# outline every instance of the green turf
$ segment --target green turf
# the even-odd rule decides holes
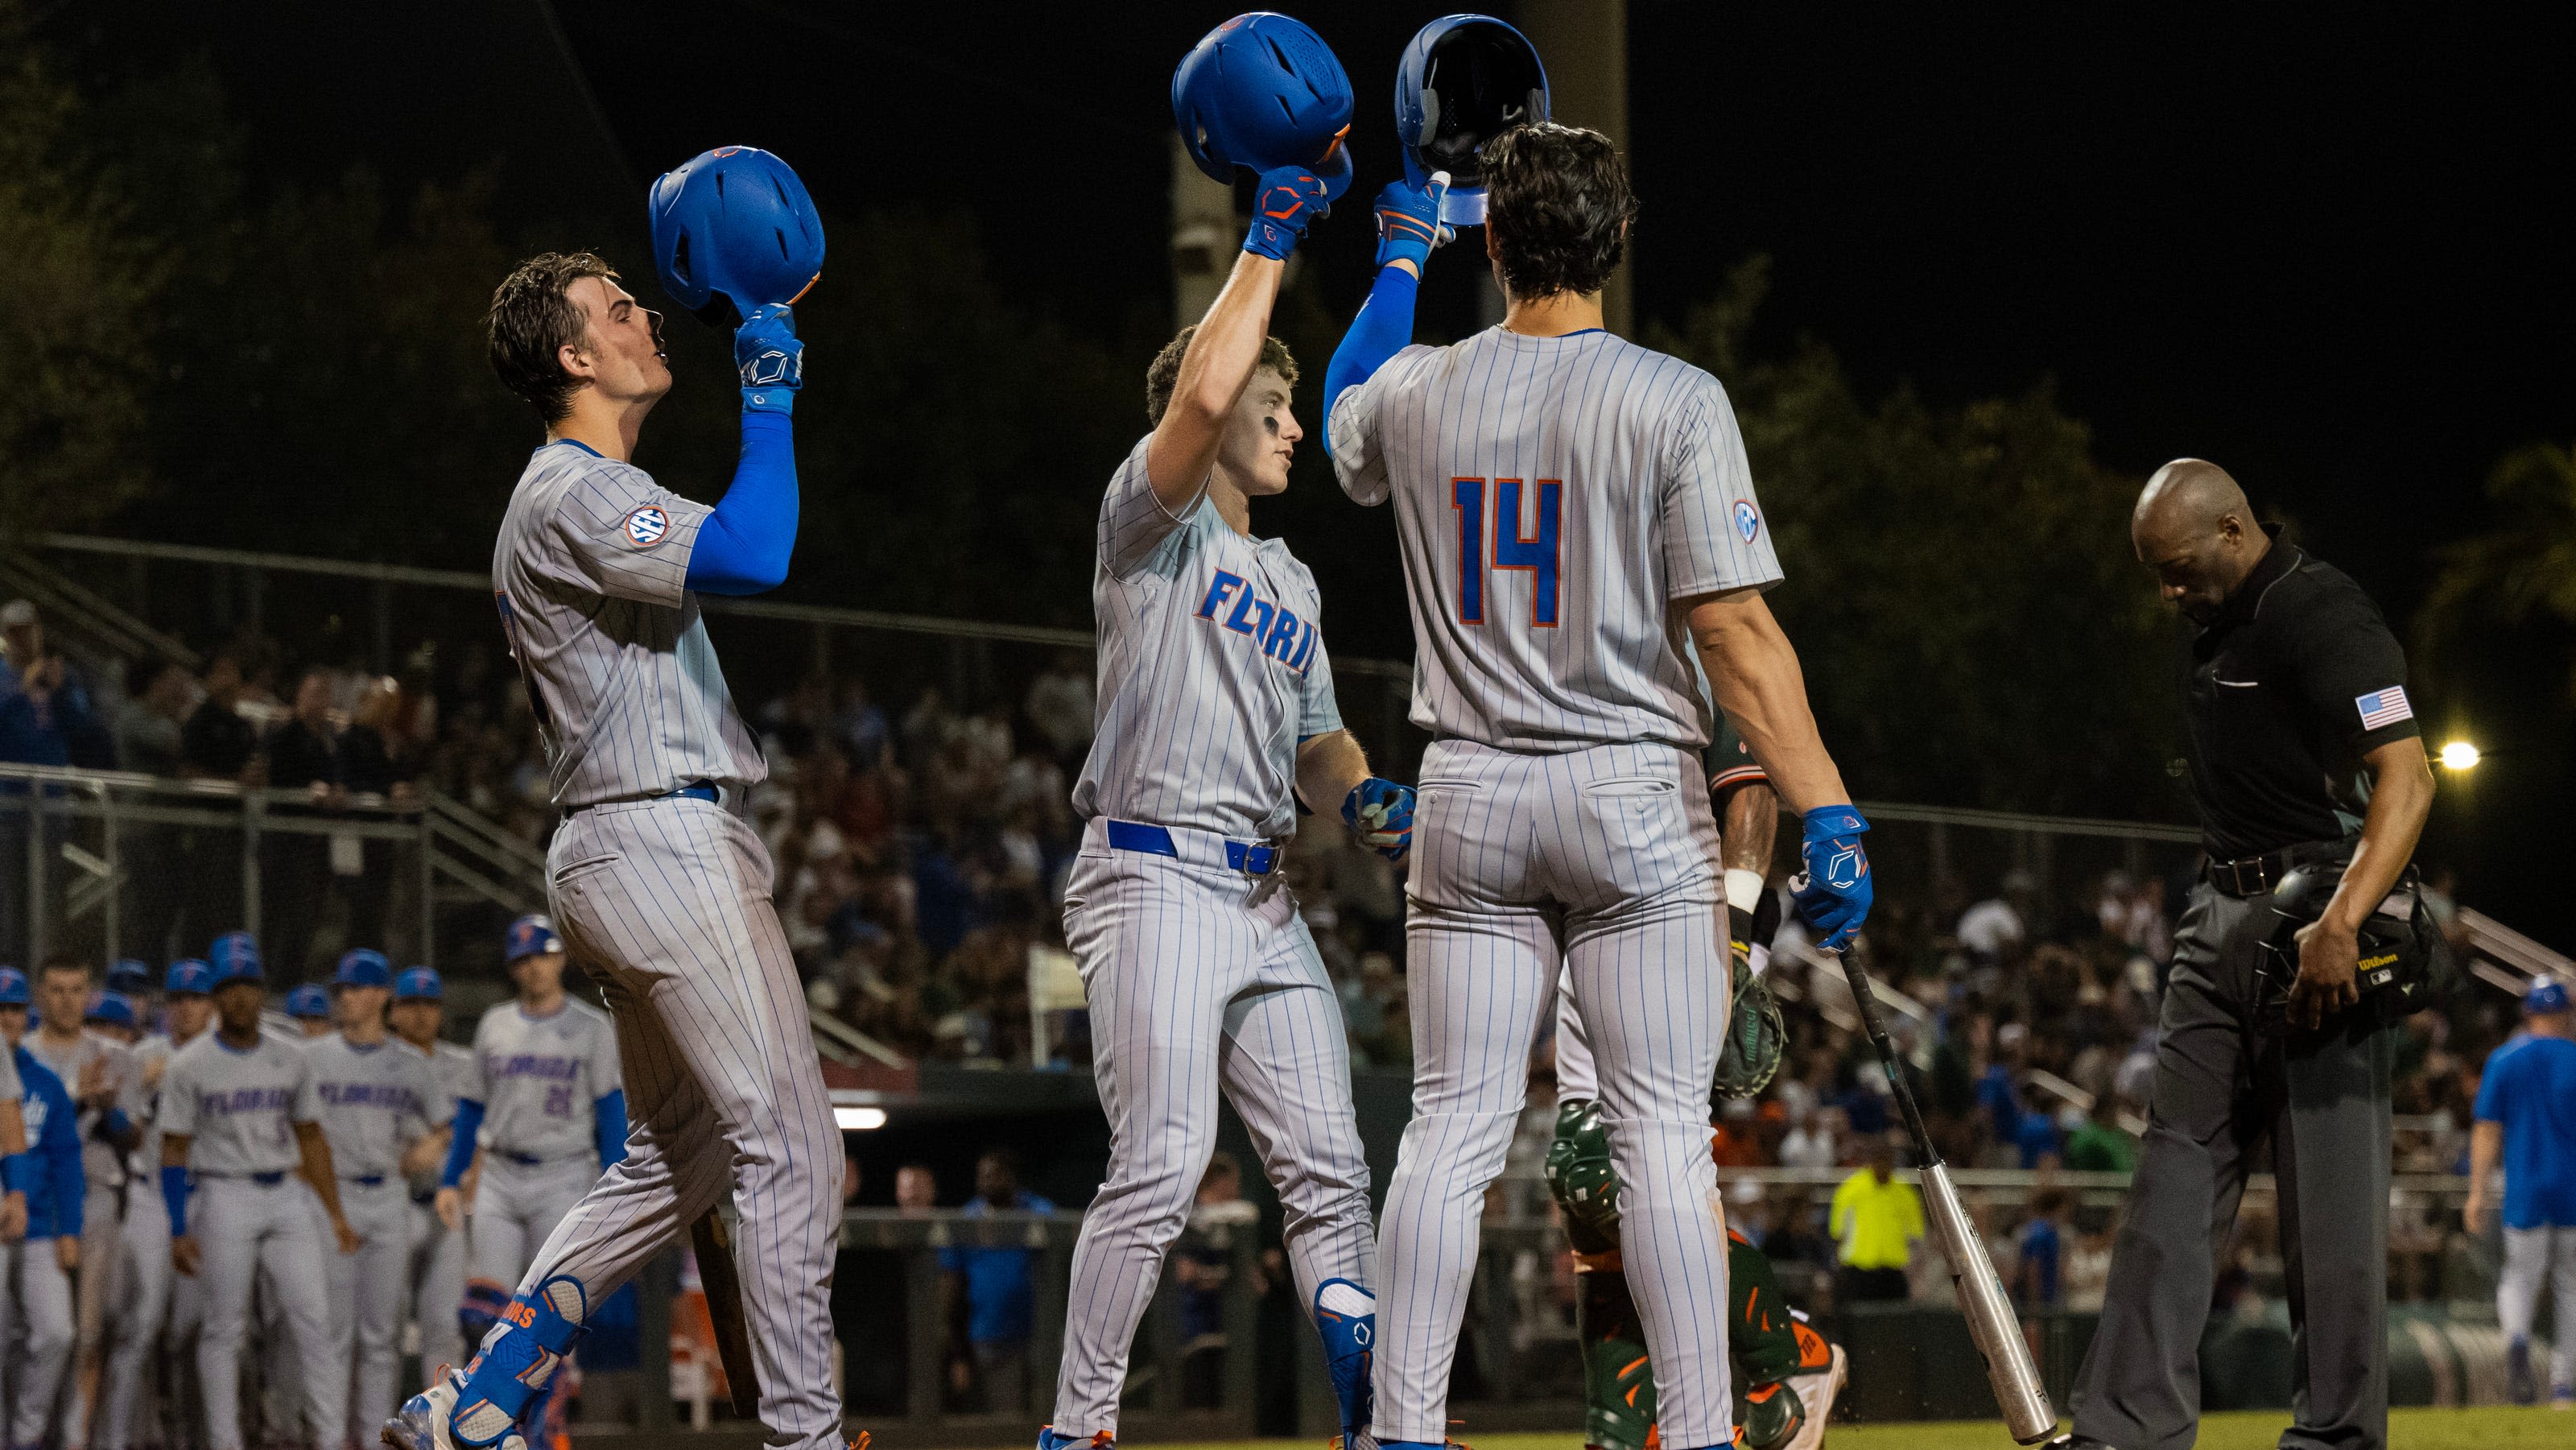
[[[2473,1409],[2400,1409],[2391,1411],[2389,1441],[2398,1450],[2567,1450],[2576,1444],[2576,1415],[2535,1408],[2486,1407]],[[1906,1424],[1834,1425],[1826,1438],[1827,1450],[2013,1450],[1999,1422],[1927,1422]],[[2288,1420],[2284,1412],[2242,1412],[2205,1416],[2197,1450],[2272,1450]],[[1475,1450],[1580,1450],[1575,1435],[1519,1434],[1476,1435],[1470,1426],[1464,1431]],[[1161,1450],[1277,1450],[1306,1442],[1267,1440],[1157,1447]]]

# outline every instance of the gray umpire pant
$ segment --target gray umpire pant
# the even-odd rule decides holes
[[[2189,896],[2163,1011],[2150,1125],[2115,1249],[2102,1317],[2078,1380],[2074,1404],[2075,1432],[2125,1450],[2186,1450],[2195,1441],[2200,1401],[2198,1350],[2209,1313],[2216,1263],[2230,1239],[2254,1149],[2269,1134],[2279,1189],[2279,1227],[2292,1332],[2293,1426],[2279,1441],[2284,1450],[2378,1450],[2386,1445],[2386,1276],[2390,1174],[2391,1036],[2350,1014],[2323,1032],[2274,1041],[2253,1030],[2254,975],[2261,942],[2275,924],[2268,896],[2233,899],[2202,883]]]

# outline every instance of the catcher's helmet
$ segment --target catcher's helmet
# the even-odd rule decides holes
[[[795,172],[774,154],[752,147],[726,146],[705,152],[658,178],[647,193],[655,263],[665,290],[702,321],[720,327],[729,308],[739,318],[759,306],[797,301],[819,276],[825,253],[824,228],[811,199]]]
[[[1534,47],[1514,26],[1488,15],[1456,14],[1433,21],[1416,33],[1400,59],[1395,94],[1396,129],[1409,184],[1423,187],[1434,172],[1448,172],[1452,183],[1442,206],[1441,220],[1451,225],[1481,225],[1485,212],[1485,191],[1478,153],[1486,142],[1511,127],[1550,119],[1549,89],[1544,66]]]
[[[1228,20],[1204,36],[1177,64],[1170,89],[1174,120],[1193,162],[1212,179],[1231,183],[1238,166],[1258,172],[1292,164],[1313,167],[1327,183],[1330,201],[1349,180],[1349,168],[1333,157],[1351,121],[1355,99],[1345,70],[1321,37],[1300,21],[1273,12],[1251,12]]]

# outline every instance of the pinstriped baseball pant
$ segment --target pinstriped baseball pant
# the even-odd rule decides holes
[[[1214,1149],[1220,1090],[1244,1121],[1283,1206],[1285,1244],[1302,1305],[1312,1305],[1318,1283],[1333,1276],[1368,1284],[1373,1256],[1367,1170],[1353,1114],[1347,1037],[1337,998],[1285,881],[1162,856],[1110,851],[1095,820],[1073,872],[1066,907],[1066,934],[1085,981],[1095,1045],[1095,1079],[1113,1132],[1108,1177],[1087,1209],[1072,1261],[1064,1355],[1052,1424],[1075,1440],[1114,1429],[1134,1335]]]
[[[550,847],[551,902],[573,958],[602,978],[613,1018],[632,1125],[623,1162],[605,1172],[548,1237],[517,1288],[523,1296],[556,1274],[578,1278],[595,1306],[731,1190],[739,1221],[733,1245],[762,1392],[760,1416],[778,1450],[842,1450],[842,1410],[832,1384],[829,1296],[840,1210],[842,1152],[793,961],[771,903],[771,866],[764,846],[743,821],[710,801],[669,799],[595,807],[573,815]]]
[[[1529,1056],[1564,967],[1596,1055],[1610,1145],[1622,1186],[1622,1254],[1654,1363],[1662,1443],[1680,1450],[1723,1444],[1733,1435],[1726,1351],[1726,1243],[1715,1165],[1708,1151],[1709,1095],[1727,1014],[1728,953],[1716,827],[1695,758],[1675,746],[1641,743],[1539,755],[1440,740],[1424,756],[1409,890],[1409,988],[1416,1059],[1414,1101],[1381,1223],[1375,1430],[1378,1439],[1441,1442],[1447,1429],[1446,1394],[1477,1253],[1484,1192],[1501,1171],[1526,1094]]]

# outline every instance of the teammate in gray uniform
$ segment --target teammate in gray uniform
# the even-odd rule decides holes
[[[496,290],[488,331],[495,371],[538,411],[548,431],[512,495],[493,554],[494,590],[549,750],[553,801],[566,815],[550,846],[550,904],[566,943],[604,987],[636,1123],[629,1147],[555,1230],[519,1282],[510,1318],[490,1331],[464,1373],[440,1377],[387,1424],[387,1439],[406,1450],[505,1444],[577,1339],[586,1314],[730,1191],[737,1211],[736,1252],[771,1446],[799,1450],[843,1445],[841,1405],[833,1386],[829,1290],[841,1210],[842,1151],[794,962],[772,903],[773,863],[744,815],[744,792],[768,773],[754,738],[734,705],[700,616],[698,593],[761,593],[784,580],[797,517],[791,410],[801,378],[801,349],[785,306],[751,306],[734,339],[742,386],[741,461],[722,501],[712,509],[666,490],[630,462],[644,418],[671,386],[657,323],[597,257],[548,255],[526,262]]]
[[[164,985],[166,1032],[145,1037],[136,1045],[122,1105],[138,1130],[137,1144],[128,1158],[130,1178],[120,1245],[119,1300],[111,1312],[107,1364],[91,1450],[128,1450],[147,1387],[147,1367],[160,1357],[159,1408],[166,1423],[190,1399],[181,1392],[191,1372],[203,1301],[195,1277],[173,1280],[168,1209],[155,1185],[161,1154],[161,1094],[171,1056],[206,1031],[212,1019],[210,972],[203,961],[185,958],[170,965]],[[185,1426],[168,1426],[178,1437],[186,1434]]]
[[[209,1450],[240,1450],[239,1369],[255,1278],[277,1296],[294,1364],[320,1366],[326,1361],[325,1255],[355,1253],[361,1243],[342,1212],[330,1147],[319,1121],[322,1107],[305,1048],[263,1032],[264,980],[256,943],[244,932],[218,937],[208,954],[218,1026],[175,1053],[161,1079],[162,1192],[172,1225],[172,1263],[181,1275],[204,1275],[205,1305],[197,1358]],[[345,1423],[346,1377],[313,1372],[302,1379],[305,1431],[316,1445],[335,1445]],[[299,1175],[324,1207],[336,1244],[319,1241],[305,1189],[286,1180]]]
[[[1107,1178],[1086,1212],[1073,1257],[1063,1364],[1053,1418],[1038,1450],[1114,1434],[1133,1336],[1213,1152],[1220,1091],[1247,1123],[1282,1202],[1289,1263],[1326,1343],[1348,1435],[1364,1425],[1373,1235],[1338,1000],[1278,864],[1297,828],[1298,799],[1354,821],[1367,811],[1371,844],[1400,860],[1409,836],[1411,792],[1370,775],[1363,752],[1338,717],[1314,578],[1281,541],[1251,536],[1249,499],[1284,491],[1300,429],[1289,408],[1295,363],[1266,329],[1289,252],[1326,189],[1313,173],[1293,166],[1263,175],[1260,212],[1229,281],[1202,321],[1167,345],[1148,373],[1148,412],[1154,428],[1114,474],[1097,520],[1094,597],[1100,640],[1098,732],[1072,800],[1086,827],[1065,903],[1066,934],[1089,992],[1098,1086],[1113,1132]]]
[[[1376,1436],[1387,1446],[1438,1445],[1485,1192],[1501,1168],[1525,1094],[1529,1053],[1562,966],[1598,1057],[1604,1119],[1621,1188],[1621,1248],[1655,1370],[1661,1443],[1680,1450],[1723,1444],[1733,1436],[1726,1343],[1726,1245],[1706,1110],[1728,1013],[1729,951],[1716,826],[1696,758],[1712,725],[1686,656],[1696,646],[1715,696],[1787,802],[1805,813],[1810,885],[1799,901],[1828,948],[1840,948],[1866,912],[1868,885],[1858,817],[1816,732],[1794,654],[1760,599],[1779,575],[1727,398],[1713,377],[1604,332],[1598,291],[1618,261],[1635,205],[1615,149],[1598,133],[1541,123],[1508,130],[1483,148],[1487,245],[1509,306],[1504,323],[1447,348],[1407,346],[1418,273],[1438,239],[1438,195],[1397,182],[1380,195],[1380,277],[1326,377],[1329,448],[1346,491],[1364,506],[1393,501],[1417,644],[1412,719],[1437,735],[1420,768],[1420,846],[1408,883],[1416,1096],[1382,1218]]]
[[[613,1026],[601,1011],[568,996],[561,983],[567,956],[551,922],[534,914],[513,922],[505,939],[504,959],[518,996],[487,1011],[479,1022],[463,1087],[458,1091],[455,1127],[435,1206],[445,1227],[465,1234],[469,1279],[462,1333],[474,1340],[490,1329],[539,1247],[607,1167],[623,1158],[626,1120]],[[469,1203],[460,1185],[470,1170],[479,1183]]]
[[[410,1256],[404,1273],[424,1371],[462,1362],[464,1355],[458,1313],[465,1287],[465,1235],[448,1229],[435,1210],[435,1194],[452,1132],[452,1122],[417,1142],[406,1156],[405,1169],[411,1200]],[[466,1047],[444,1040],[443,980],[432,968],[416,965],[396,978],[388,1016],[394,1032],[404,1045],[425,1058],[438,1089],[452,1103],[464,1095],[474,1071],[474,1055]]]
[[[76,1111],[70,1093],[58,1077],[26,1048],[31,987],[23,973],[0,966],[0,1056],[10,1059],[19,1082],[21,1122],[36,1141],[16,1166],[27,1212],[14,1241],[0,1243],[0,1348],[0,1387],[8,1390],[6,1416],[0,1416],[0,1441],[25,1448],[42,1441],[72,1360],[74,1336],[72,1277],[77,1268],[85,1193]]]
[[[131,1056],[121,1044],[91,1029],[87,1021],[93,995],[90,968],[78,958],[53,957],[40,964],[33,983],[40,1025],[27,1036],[26,1049],[60,1077],[77,1105],[87,1192],[76,1279],[76,1353],[64,1422],[68,1442],[85,1443],[88,1413],[99,1382],[107,1305],[118,1291],[113,1278],[119,1261],[120,1216],[117,1205],[125,1184],[126,1156],[137,1137],[120,1105],[125,1080],[132,1075]]]
[[[339,1032],[309,1044],[307,1051],[346,1218],[365,1241],[357,1253],[327,1258],[327,1337],[332,1357],[312,1371],[350,1377],[347,1418],[351,1443],[365,1443],[395,1407],[396,1337],[409,1254],[410,1206],[402,1169],[406,1154],[418,1140],[449,1124],[455,1110],[422,1054],[391,1040],[384,1017],[393,977],[383,954],[362,948],[342,956],[332,981]]]

